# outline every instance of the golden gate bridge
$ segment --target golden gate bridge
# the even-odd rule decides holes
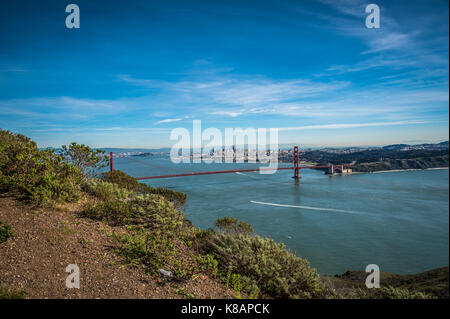
[[[333,175],[334,174],[336,165],[331,164],[323,165],[319,165],[301,166],[300,163],[299,147],[294,145],[293,152],[293,167],[278,167],[274,168],[268,167],[246,168],[238,169],[211,171],[192,172],[178,169],[179,171],[183,171],[183,173],[176,174],[156,175],[152,176],[136,177],[135,176],[136,180],[146,180],[153,179],[172,178],[179,177],[196,176],[205,175],[222,174],[244,172],[266,171],[283,170],[294,170],[294,174],[292,177],[296,179],[300,179],[300,169],[331,169]],[[126,158],[133,161],[146,165],[155,166],[159,165],[150,164],[146,162],[140,161],[119,153],[110,152],[110,171],[114,171],[114,154],[118,157]],[[348,168],[352,166],[350,163],[345,165],[341,165],[342,169],[345,167]],[[160,166],[165,169],[169,169],[168,168]]]

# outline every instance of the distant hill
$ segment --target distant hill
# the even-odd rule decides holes
[[[154,156],[154,154],[149,152],[144,152],[146,153],[139,153],[131,156],[139,157],[143,157]]]
[[[447,153],[446,155],[436,156],[423,157],[404,159],[385,159],[385,160],[366,163],[362,163],[358,162],[353,167],[353,171],[358,172],[369,172],[390,170],[409,169],[419,169],[440,168],[449,166],[449,156]]]
[[[382,149],[387,150],[402,150],[409,146],[410,145],[404,144],[395,144],[391,145],[383,146]]]
[[[390,286],[428,293],[432,294],[440,298],[449,298],[449,266],[446,267],[438,268],[417,274],[405,275],[401,275],[384,272],[381,272],[380,277],[380,283],[384,286]],[[348,271],[341,275],[337,275],[333,277],[329,277],[332,281],[336,289],[343,289],[351,287],[356,287],[363,288],[368,274],[363,271]]]
[[[444,150],[449,148],[449,141],[433,144],[427,143],[429,144],[417,144],[413,145],[403,144],[397,144],[389,145],[382,147],[382,149],[387,150],[407,151],[408,150]]]
[[[301,152],[300,156],[303,161],[319,163],[345,164],[354,162],[363,163],[380,162],[394,160],[405,160],[421,158],[436,157],[448,157],[448,149],[423,149],[401,150],[380,148],[376,149],[370,149],[353,152],[331,152],[322,150],[306,151]],[[292,154],[283,154],[280,157],[280,161],[289,162],[293,162]]]

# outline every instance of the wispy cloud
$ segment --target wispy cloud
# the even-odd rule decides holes
[[[448,104],[448,87],[437,87],[431,82],[419,82],[411,80],[408,72],[404,78],[401,75],[386,77],[378,84],[373,84],[365,88],[356,89],[349,81],[298,79],[279,80],[261,76],[239,75],[217,75],[206,79],[188,78],[184,80],[172,82],[148,79],[139,79],[129,76],[119,77],[129,85],[138,86],[149,91],[141,97],[110,100],[100,100],[65,97],[18,99],[0,100],[0,114],[7,116],[19,115],[23,119],[41,120],[45,127],[45,121],[81,121],[95,125],[100,118],[105,121],[111,119],[110,124],[112,128],[122,124],[120,118],[125,117],[139,125],[156,125],[181,121],[195,116],[201,119],[217,119],[228,118],[273,116],[310,119],[318,118],[322,120],[347,118],[351,116],[354,120],[364,121],[368,116],[378,120],[404,120],[419,116],[429,119],[432,114],[426,112],[442,109],[442,105]],[[152,91],[155,85],[158,87],[158,95]]]
[[[160,101],[168,106],[182,105],[185,112],[191,105],[193,109],[202,111],[202,115],[223,115],[231,117],[237,117],[244,114],[260,114],[281,112],[289,108],[288,103],[310,99],[342,90],[351,86],[348,81],[314,81],[307,79],[276,80],[261,76],[252,77],[243,75],[239,76],[217,76],[207,81],[203,80],[194,80],[174,82],[167,82],[139,79],[128,76],[120,78],[130,84],[142,86],[149,89],[158,87],[160,91]],[[280,103],[283,107],[276,106]]]
[[[334,75],[368,70],[374,68],[391,68],[395,70],[410,68],[415,68],[422,71],[417,75],[421,78],[428,78],[430,71],[448,69],[448,39],[437,37],[434,33],[436,29],[434,15],[425,15],[418,20],[416,16],[412,15],[411,20],[407,20],[408,14],[407,7],[405,7],[405,13],[401,15],[402,21],[397,21],[399,15],[394,16],[392,11],[380,6],[381,25],[380,29],[367,29],[364,24],[366,16],[365,8],[369,2],[362,0],[345,0],[341,1],[325,0],[316,0],[319,2],[335,10],[335,14],[313,13],[324,23],[316,26],[348,37],[357,39],[366,45],[367,49],[360,52],[361,59],[356,59],[355,64],[333,65],[325,72],[318,75]],[[445,75],[448,77],[448,70]]]
[[[394,20],[384,8],[381,8],[380,13],[381,28],[377,29],[367,29],[365,26],[365,19],[368,14],[364,11],[368,4],[365,0],[345,0],[341,1],[325,0],[317,0],[320,2],[331,7],[339,14],[338,16],[332,15],[328,16],[323,14],[320,15],[321,18],[329,23],[329,27],[332,27],[336,31],[346,35],[359,38],[371,48],[361,53],[363,54],[374,53],[388,50],[403,49],[412,45],[414,41],[414,32],[405,32],[400,26],[398,22]]]
[[[281,131],[288,131],[307,130],[311,130],[334,129],[345,129],[354,128],[371,127],[392,126],[415,125],[428,123],[430,122],[419,120],[415,120],[411,121],[404,121],[384,122],[362,123],[351,123],[335,124],[313,125],[306,126],[286,127],[279,127],[278,130]]]
[[[182,120],[182,118],[173,118],[171,119],[167,119],[161,120],[155,123],[155,124],[159,124],[168,123],[177,122]]]
[[[146,103],[169,110],[179,116],[156,122],[156,124],[166,123],[181,120],[184,114],[191,112],[200,118],[220,118],[227,117],[234,119],[245,116],[249,118],[253,116],[287,116],[291,118],[320,119],[346,118],[350,116],[354,119],[362,121],[369,116],[378,120],[404,120],[419,116],[429,119],[430,115],[426,111],[442,108],[443,103],[448,103],[448,92],[446,88],[432,86],[428,87],[422,83],[408,82],[409,78],[405,79],[397,79],[398,83],[389,84],[393,79],[388,78],[377,84],[355,90],[349,81],[296,79],[278,80],[260,76],[232,76],[218,75],[207,80],[203,79],[191,79],[174,82],[169,82],[141,79],[136,79],[130,76],[122,79],[132,86],[141,85],[148,89],[152,89],[153,85],[158,85],[159,97]],[[337,66],[334,71],[338,70]]]

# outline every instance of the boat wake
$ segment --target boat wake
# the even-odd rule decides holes
[[[345,210],[329,208],[314,207],[308,206],[303,206],[293,205],[283,204],[271,203],[255,201],[250,201],[250,202],[255,204],[272,206],[281,207],[294,208],[311,210],[322,211],[338,212],[343,213],[357,214],[356,212]]]

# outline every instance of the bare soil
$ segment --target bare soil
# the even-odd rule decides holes
[[[181,282],[175,282],[161,275],[149,276],[143,269],[130,267],[114,251],[118,243],[111,234],[123,232],[124,228],[108,226],[101,222],[82,218],[77,215],[77,205],[73,205],[65,210],[30,207],[10,197],[1,196],[0,201],[0,220],[11,225],[15,236],[0,246],[0,284],[10,290],[21,290],[26,292],[26,298],[184,298],[188,297],[203,298],[234,298],[234,293],[218,279],[203,275]],[[68,275],[65,270],[69,264],[76,264],[80,269],[80,288],[67,288],[65,283]]]

